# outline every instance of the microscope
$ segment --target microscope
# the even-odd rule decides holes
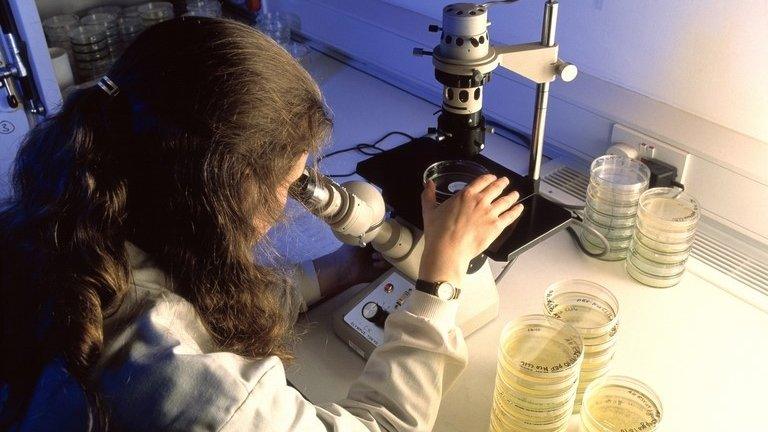
[[[494,46],[490,44],[488,13],[490,6],[516,1],[488,1],[482,4],[462,3],[450,4],[443,9],[442,26],[429,25],[429,32],[440,32],[440,43],[431,51],[415,48],[414,55],[432,57],[437,81],[443,85],[442,104],[436,127],[428,129],[427,135],[364,160],[357,165],[357,172],[368,182],[354,181],[340,185],[318,173],[308,171],[291,187],[291,195],[328,224],[341,242],[360,246],[371,245],[394,267],[360,292],[334,314],[334,331],[356,352],[366,358],[383,340],[384,323],[388,315],[401,307],[414,288],[423,248],[420,196],[426,171],[437,163],[448,161],[466,161],[499,177],[506,176],[511,182],[506,192],[518,191],[525,210],[519,219],[499,236],[484,253],[471,262],[461,287],[457,323],[467,336],[498,316],[498,292],[487,258],[508,263],[519,254],[568,226],[571,220],[571,212],[538,194],[545,124],[550,83],[558,77],[567,83],[577,76],[577,67],[559,59],[555,36],[558,7],[557,0],[545,0],[541,40],[525,44]],[[482,111],[484,86],[499,65],[536,83],[536,100],[531,138],[528,176],[520,175],[483,156],[487,126]],[[454,193],[457,182],[453,181],[447,187]]]

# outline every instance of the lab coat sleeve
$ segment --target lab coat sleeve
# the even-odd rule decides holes
[[[308,260],[295,265],[292,272],[296,286],[302,298],[302,312],[305,312],[308,308],[321,299],[321,293],[315,267],[312,260]]]
[[[385,342],[372,353],[361,375],[351,386],[347,398],[337,403],[317,406],[306,400],[294,389],[286,385],[282,363],[278,364],[257,383],[258,391],[253,391],[222,429],[226,431],[245,430],[249,424],[257,430],[301,432],[320,432],[325,431],[348,432],[392,431],[405,432],[428,431],[433,427],[443,393],[456,379],[466,365],[467,358],[466,347],[461,331],[455,324],[456,301],[447,302],[420,292],[413,292],[402,311],[394,313],[387,319],[385,329]]]

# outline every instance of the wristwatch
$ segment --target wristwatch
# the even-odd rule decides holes
[[[417,290],[437,297],[443,300],[452,300],[458,298],[461,290],[450,283],[445,281],[433,282],[425,281],[420,279],[416,281],[415,288]]]

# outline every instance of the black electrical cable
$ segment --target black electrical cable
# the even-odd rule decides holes
[[[604,247],[603,251],[596,253],[591,252],[585,248],[580,237],[575,228],[571,225],[566,228],[568,232],[582,252],[591,257],[598,258],[607,255],[610,251],[610,244],[607,240],[604,235],[592,227],[584,223],[582,216],[577,212],[585,210],[585,205],[575,205],[563,203],[551,197],[541,195],[546,199],[566,209],[571,211],[573,220],[585,230],[589,231],[602,243]]]
[[[685,185],[677,181],[672,181],[671,184],[672,185],[682,190],[683,192],[685,189]]]
[[[391,131],[384,135],[373,143],[359,143],[343,149],[333,151],[324,155],[320,156],[317,160],[318,163],[324,159],[348,152],[355,151],[368,156],[372,156],[387,151],[377,146],[388,138],[395,135],[404,137],[414,141],[415,138],[409,134],[401,131]],[[338,178],[349,177],[355,175],[356,171],[344,174],[329,174],[326,176],[333,178]]]

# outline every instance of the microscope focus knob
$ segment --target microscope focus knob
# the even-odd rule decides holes
[[[380,327],[384,327],[384,324],[389,314],[386,310],[378,304],[372,301],[365,304],[362,309],[362,314],[365,319],[371,322]]]
[[[555,66],[556,71],[559,76],[564,82],[568,82],[573,81],[576,77],[578,73],[578,69],[576,65],[560,60]]]

